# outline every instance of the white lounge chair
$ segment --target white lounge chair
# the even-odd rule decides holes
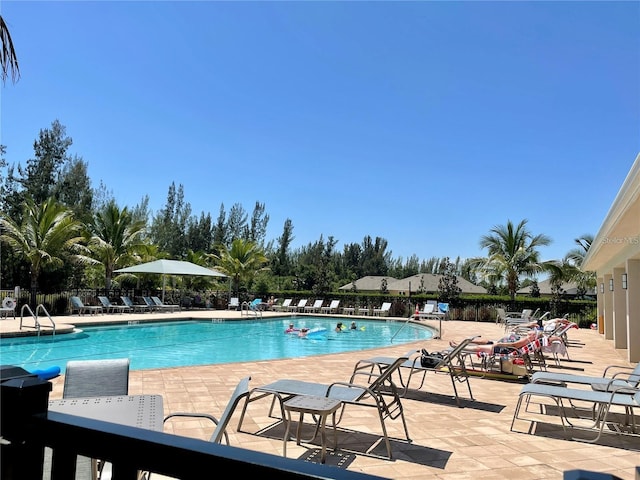
[[[332,300],[329,306],[323,306],[321,309],[321,313],[327,314],[336,313],[337,313],[339,308],[340,300]]]
[[[380,308],[374,308],[373,311],[373,315],[376,316],[388,316],[390,311],[391,306],[391,302],[384,302]]]
[[[282,304],[278,305],[279,304],[273,305],[272,309],[275,311],[286,311],[290,307],[292,300],[291,298],[288,298],[284,300]]]
[[[304,312],[309,313],[313,313],[320,312],[320,308],[321,309],[323,304],[323,300],[322,299],[318,299],[314,301],[313,305],[306,305],[304,308]]]
[[[306,305],[308,301],[307,299],[300,299],[297,305],[290,305],[287,310],[289,311],[296,312],[303,312]]]

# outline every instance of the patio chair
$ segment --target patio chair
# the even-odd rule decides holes
[[[65,372],[62,399],[71,398],[128,395],[130,362],[128,358],[120,358],[118,359],[90,360],[72,360],[67,362]],[[105,466],[105,462],[94,459],[78,456],[78,464],[80,468],[90,460],[91,479],[95,480],[99,478]]]
[[[390,312],[391,304],[391,302],[384,302],[380,308],[374,308],[373,311],[373,315],[376,316],[388,316]]]
[[[126,305],[122,305],[112,304],[109,299],[105,296],[97,296],[98,299],[102,306],[106,311],[108,313],[113,313],[117,312],[118,313],[131,312],[131,308]]]
[[[5,297],[2,302],[2,306],[0,309],[0,318],[8,318],[9,314],[11,314],[15,320],[16,316],[15,313],[16,303],[14,299],[10,297]]]
[[[567,426],[597,433],[595,437],[588,439],[576,437],[569,437],[574,440],[592,443],[597,442],[604,433],[609,431],[618,434],[638,436],[633,409],[640,407],[640,389],[615,386],[621,380],[617,377],[604,386],[603,391],[590,390],[538,383],[531,383],[524,385],[520,392],[512,420],[510,431],[514,431],[515,420],[523,420],[528,421],[532,424],[528,431],[533,431],[533,424],[536,420],[532,418],[524,418],[519,415],[523,402],[528,406],[532,397],[544,397],[552,400],[558,409],[563,430],[567,435]],[[612,412],[610,407],[621,407],[625,410],[624,423],[608,414]],[[580,414],[580,408],[575,404],[579,403],[588,405],[588,418]],[[563,400],[569,401],[571,413],[568,413]],[[631,419],[631,426],[627,423]]]
[[[155,305],[155,307],[161,310],[169,310],[172,314],[176,309],[180,310],[180,306],[176,304],[165,304],[160,298],[156,296],[152,296],[151,299]]]
[[[284,402],[294,396],[301,395],[308,395],[320,397],[326,397],[340,400],[343,404],[336,424],[340,423],[347,405],[375,408],[379,416],[384,441],[389,459],[393,459],[390,440],[386,428],[385,419],[389,418],[393,420],[400,418],[402,422],[407,442],[411,442],[401,400],[396,386],[392,380],[392,376],[402,363],[409,359],[405,356],[400,356],[386,368],[378,373],[371,371],[369,364],[361,365],[357,363],[348,382],[335,382],[331,384],[323,384],[298,380],[283,379],[264,386],[252,389],[246,399],[237,429],[241,432],[241,427],[248,404],[268,396],[272,396],[279,400],[282,420],[284,421]],[[379,442],[367,450],[368,454]]]
[[[238,404],[241,400],[249,395],[249,382],[252,378],[249,376],[241,379],[234,390],[226,407],[219,419],[212,415],[205,413],[176,412],[168,415],[164,418],[165,425],[170,419],[178,417],[199,418],[205,419],[210,421],[216,426],[209,440],[214,443],[222,443],[223,437],[226,444],[230,446],[229,438],[226,429],[233,414]]]
[[[553,372],[543,371],[534,373],[531,379],[531,383],[539,383],[564,385],[568,383],[572,383],[584,385],[590,385],[592,389],[601,391],[608,385],[617,388],[623,387],[628,388],[640,388],[640,362],[635,367],[616,365],[610,365],[605,368],[601,376],[591,376],[568,373]]]
[[[239,298],[237,297],[231,297],[229,302],[228,305],[228,309],[231,310],[237,310],[240,306]]]
[[[304,310],[305,313],[315,313],[320,312],[321,309],[323,304],[323,299],[318,299],[314,301],[313,305],[305,305]]]
[[[402,388],[401,396],[405,396],[410,386],[411,380],[414,375],[422,373],[420,384],[416,389],[420,390],[423,386],[428,372],[449,374],[457,406],[461,407],[460,399],[456,384],[461,383],[467,385],[470,400],[474,400],[464,360],[465,352],[465,347],[477,337],[467,337],[454,348],[430,354],[424,350],[411,350],[406,354],[407,360],[397,368],[399,383]],[[383,370],[394,364],[396,360],[392,357],[374,357],[358,362],[363,366],[367,364],[372,370],[376,369]],[[428,365],[422,361],[423,357],[433,361]],[[402,370],[408,370],[406,381],[402,374]]]
[[[508,312],[504,322],[505,330],[525,324],[532,322],[532,317],[533,309],[524,309],[521,314],[518,315],[516,312]]]
[[[292,299],[293,298],[288,298],[284,300],[282,304],[278,305],[278,304],[273,305],[272,309],[275,311],[284,311],[288,310],[289,306],[291,305]]]
[[[127,296],[120,296],[121,300],[122,300],[124,305],[128,306],[134,313],[137,312],[149,312],[150,310],[149,306],[145,303],[146,304],[136,304]]]
[[[303,312],[306,305],[308,301],[307,299],[300,299],[297,305],[290,305],[287,310],[287,311],[294,312]]]
[[[321,307],[321,313],[328,314],[337,313],[339,308],[340,300],[332,300],[329,306],[325,306]]]
[[[71,314],[73,315],[74,311],[78,313],[78,315],[83,315],[87,313],[91,314],[104,313],[102,306],[92,306],[84,305],[80,297],[76,296],[71,296],[70,299],[72,307],[71,308]]]

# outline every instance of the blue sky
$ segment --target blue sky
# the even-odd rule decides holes
[[[222,203],[227,211],[238,202],[250,214],[256,202],[264,203],[270,218],[267,240],[278,238],[287,217],[294,223],[294,248],[333,235],[340,250],[345,243],[361,243],[366,235],[386,238],[394,258],[471,257],[487,254],[479,246],[480,237],[496,225],[528,219],[531,232],[551,236],[553,243],[540,251],[543,259],[560,258],[575,246],[574,239],[588,232],[595,235],[640,149],[640,2],[193,2],[36,2],[3,0],[0,10],[10,29],[20,62],[21,80],[2,86],[0,143],[7,146],[7,162],[25,165],[40,131],[59,119],[74,142],[68,153],[84,158],[95,187],[102,181],[122,206],[135,206],[148,194],[153,212],[164,206],[170,183],[181,184],[195,215],[209,211],[215,220]]]

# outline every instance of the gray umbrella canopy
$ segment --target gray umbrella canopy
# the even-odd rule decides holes
[[[164,301],[164,296],[166,275],[183,275],[202,276],[225,277],[228,276],[215,270],[203,267],[193,263],[185,261],[171,260],[162,259],[154,261],[114,270],[114,273],[154,273],[163,275],[163,296],[162,300]]]

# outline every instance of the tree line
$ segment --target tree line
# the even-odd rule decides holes
[[[94,188],[88,174],[88,163],[81,157],[68,153],[73,141],[60,121],[54,120],[49,128],[41,129],[34,143],[34,155],[24,163],[8,163],[5,158],[6,146],[0,146],[0,238],[4,247],[0,251],[3,285],[29,285],[32,291],[54,292],[77,288],[152,287],[156,279],[141,280],[132,276],[113,274],[119,268],[160,258],[180,259],[215,268],[230,276],[234,291],[278,292],[286,290],[309,291],[321,296],[366,275],[402,278],[421,273],[445,274],[462,277],[486,288],[490,293],[515,295],[517,289],[530,282],[535,295],[535,276],[546,271],[558,285],[565,281],[575,281],[585,290],[595,285],[594,275],[582,272],[579,268],[593,238],[588,234],[576,239],[577,246],[560,261],[540,262],[538,248],[551,242],[547,235],[530,233],[526,220],[498,225],[480,239],[480,246],[488,251],[487,257],[467,259],[436,258],[419,259],[415,254],[406,259],[392,257],[385,238],[365,236],[361,243],[346,243],[341,252],[336,248],[337,240],[329,236],[295,249],[291,245],[295,238],[293,221],[287,218],[277,239],[267,239],[269,216],[264,203],[256,202],[250,213],[238,202],[227,209],[221,202],[215,221],[210,212],[193,213],[182,185],[169,184],[166,204],[157,212],[150,212],[148,195],[134,206],[121,206],[102,182]],[[213,286],[210,279],[190,278],[181,287],[205,290]]]

